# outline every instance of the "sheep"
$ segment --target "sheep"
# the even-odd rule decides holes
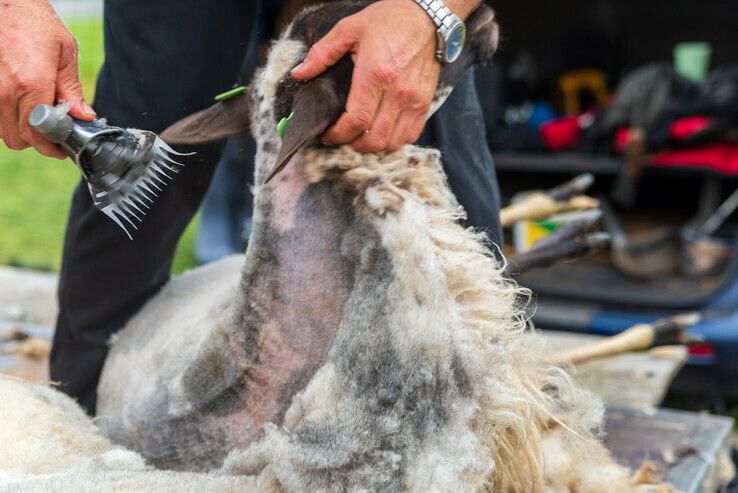
[[[119,490],[140,491],[217,491],[241,491],[254,488],[254,478],[219,475],[157,471],[147,464],[141,455],[114,444],[104,437],[94,423],[74,400],[47,385],[36,384],[0,374],[0,487],[0,491],[61,491],[93,492]]]
[[[340,20],[368,3],[343,1],[302,11],[276,42],[249,92],[180,121],[163,134],[171,142],[203,142],[242,132],[250,120],[257,143],[254,227],[245,257],[232,257],[174,279],[138,313],[114,339],[98,388],[97,430],[70,401],[39,387],[14,388],[5,402],[24,402],[50,417],[36,439],[21,435],[35,424],[3,407],[1,441],[11,427],[21,432],[10,436],[20,445],[49,436],[41,448],[68,447],[70,456],[56,467],[22,456],[14,467],[12,454],[5,450],[0,471],[14,470],[53,489],[77,473],[111,486],[123,475],[131,488],[149,490],[178,483],[210,488],[208,481],[224,481],[222,486],[267,491],[408,490],[415,491],[632,491],[628,471],[615,462],[600,442],[603,406],[596,397],[572,383],[564,371],[545,363],[547,352],[536,335],[526,329],[526,302],[531,294],[503,275],[504,266],[491,252],[484,236],[459,225],[463,212],[447,186],[438,151],[407,145],[397,152],[362,155],[348,147],[324,148],[311,144],[339,114],[347,94],[351,64],[348,57],[313,82],[294,83],[287,74],[305,55],[307,48]],[[439,106],[467,65],[488,60],[497,45],[497,28],[491,9],[481,5],[468,20],[469,35],[462,58],[442,70],[435,107]],[[295,116],[280,144],[275,122],[294,110]],[[108,464],[109,454],[126,456],[124,472]],[[89,437],[90,450],[69,445],[82,442],[68,433]],[[267,184],[264,179],[280,167],[284,170]],[[1,379],[2,393],[17,384]]]

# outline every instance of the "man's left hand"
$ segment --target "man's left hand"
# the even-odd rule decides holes
[[[370,5],[361,11],[338,22],[328,34],[312,46],[305,60],[292,71],[292,77],[301,80],[315,77],[340,60],[345,54],[350,53],[355,66],[345,111],[333,127],[328,129],[323,136],[323,143],[335,145],[350,144],[359,152],[395,151],[405,144],[415,142],[421,134],[437,86],[440,64],[435,58],[436,44],[436,28],[429,16],[411,0],[382,0]]]

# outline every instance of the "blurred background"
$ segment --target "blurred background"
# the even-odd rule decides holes
[[[522,198],[528,190],[546,190],[581,172],[592,172],[597,180],[589,193],[601,202],[604,228],[612,237],[610,251],[526,273],[517,280],[537,293],[536,325],[543,328],[604,335],[618,333],[631,325],[690,310],[702,313],[704,320],[690,331],[704,340],[689,347],[687,363],[670,389],[689,405],[725,412],[738,398],[738,271],[735,252],[738,244],[738,47],[738,8],[729,0],[655,2],[631,0],[532,0],[524,4],[511,0],[492,1],[501,26],[501,48],[492,64],[477,70],[477,82],[505,204]],[[541,221],[520,221],[506,231],[506,253],[524,252],[532,243],[580,216],[575,213]]]

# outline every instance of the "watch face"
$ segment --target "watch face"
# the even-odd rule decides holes
[[[458,22],[452,29],[447,39],[445,51],[445,55],[446,63],[452,63],[458,58],[462,51],[465,39],[465,27],[463,22]]]

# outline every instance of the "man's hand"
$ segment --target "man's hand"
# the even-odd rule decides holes
[[[66,101],[72,105],[70,113],[73,117],[89,121],[95,117],[95,112],[83,100],[78,74],[77,43],[71,34],[65,27],[46,0],[1,0],[0,5],[0,86],[0,137],[10,149],[19,150],[32,146],[44,155],[61,159],[66,157],[59,147],[43,138],[28,125],[28,118],[33,108],[39,103],[52,104],[56,101]]]
[[[300,80],[313,78],[335,63],[347,53],[351,54],[355,65],[345,113],[323,136],[324,143],[337,145],[350,143],[357,151],[364,152],[398,150],[403,144],[415,142],[419,137],[437,86],[440,64],[435,58],[436,42],[436,28],[429,16],[411,0],[381,0],[342,20],[324,37],[311,48],[304,62],[292,70],[292,77]]]

